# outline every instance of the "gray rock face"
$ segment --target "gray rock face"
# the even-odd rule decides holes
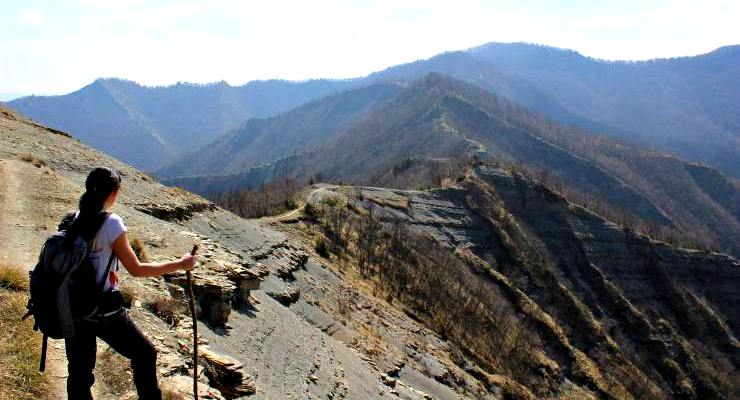
[[[545,323],[539,333],[545,342],[544,351],[557,365],[543,364],[543,375],[559,376],[558,370],[572,363],[568,360],[587,355],[606,378],[625,364],[646,376],[645,389],[669,398],[683,393],[690,397],[712,396],[711,383],[694,375],[702,368],[712,370],[720,365],[735,365],[740,356],[740,346],[735,338],[740,322],[737,305],[740,301],[740,262],[728,255],[676,248],[641,235],[610,222],[586,209],[569,203],[557,193],[521,176],[499,168],[483,166],[458,187],[428,191],[406,191],[360,187],[362,204],[388,222],[408,224],[416,231],[426,233],[471,263],[471,268],[481,269],[480,282],[507,293],[514,306],[520,301],[539,307],[552,323]],[[425,364],[428,375],[446,381],[444,370],[432,361]],[[583,383],[599,379],[568,375],[559,377]],[[715,366],[703,367],[692,360],[711,359]],[[615,361],[603,352],[607,347],[623,361]],[[573,355],[563,358],[563,348],[570,348]],[[336,195],[342,195],[342,188],[328,188]],[[503,387],[494,379],[488,379],[493,386]],[[548,339],[562,344],[547,344]]]
[[[193,281],[193,292],[196,299],[196,306],[197,318],[205,320],[215,325],[222,325],[227,322],[231,311],[231,304],[237,287],[226,279],[215,279],[211,277],[204,277],[199,274],[194,276]],[[172,279],[171,282],[185,288],[187,284],[185,276],[179,276]]]
[[[484,167],[479,171],[482,179],[491,183],[511,214],[528,230],[542,240],[549,254],[557,264],[563,277],[575,288],[579,288],[597,303],[604,299],[595,291],[588,293],[589,287],[593,285],[593,272],[603,274],[604,278],[618,286],[629,301],[641,308],[652,308],[678,319],[672,304],[677,287],[685,287],[706,300],[722,314],[733,331],[740,329],[740,317],[736,305],[740,303],[740,291],[736,285],[740,280],[740,263],[732,257],[715,253],[678,249],[660,242],[653,241],[630,230],[619,227],[584,209],[567,203],[561,198],[537,185],[518,179],[504,171]]]
[[[197,202],[195,203],[187,204],[183,206],[179,205],[159,204],[146,204],[136,207],[137,210],[150,215],[158,219],[169,221],[179,221],[190,218],[194,213],[209,210],[214,210],[217,208],[214,204],[207,202]]]

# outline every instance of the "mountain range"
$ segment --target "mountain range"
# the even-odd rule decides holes
[[[491,43],[463,51],[450,52],[350,80],[262,81],[234,87],[223,82],[207,85],[179,84],[168,87],[148,87],[117,79],[101,79],[73,94],[50,97],[25,97],[9,103],[12,107],[46,124],[74,133],[79,139],[138,167],[151,171],[167,182],[204,194],[259,185],[283,177],[386,186],[416,187],[439,183],[419,180],[419,176],[464,158],[492,159],[527,170],[576,200],[656,234],[677,231],[689,236],[691,244],[740,255],[740,145],[740,122],[735,108],[740,91],[740,46],[728,46],[700,56],[636,62],[611,62],[585,57],[574,51],[520,43]],[[400,174],[407,184],[399,185]]]
[[[573,51],[523,43],[490,43],[466,50],[444,53],[429,59],[392,67],[357,79],[297,82],[275,81],[253,82],[236,88],[223,83],[207,85],[180,84],[169,87],[152,88],[114,79],[99,80],[77,92],[62,96],[21,98],[10,102],[10,106],[41,122],[56,128],[73,132],[84,141],[144,169],[153,170],[241,125],[248,119],[274,116],[313,99],[344,90],[385,82],[409,83],[429,73],[438,72],[465,81],[513,101],[558,122],[579,126],[592,132],[666,151],[685,159],[715,167],[734,177],[740,176],[740,112],[740,46],[729,46],[698,56],[635,62],[597,60]]]
[[[478,87],[440,74],[431,74],[401,88],[386,84],[373,85],[315,101],[277,117],[254,121],[170,165],[158,174],[168,183],[206,194],[245,187],[253,187],[277,178],[310,179],[386,186],[389,182],[375,179],[406,163],[473,157],[493,159],[533,171],[547,171],[547,179],[562,185],[562,191],[576,190],[592,201],[602,202],[658,226],[678,228],[718,244],[718,248],[733,254],[740,254],[740,188],[737,181],[714,169],[685,161],[667,154],[648,150],[545,119],[523,107]],[[272,144],[278,134],[283,147]]]
[[[145,87],[134,82],[118,79],[100,79],[75,92],[60,96],[29,96],[9,102],[11,107],[39,121],[61,130],[72,132],[83,142],[145,170],[152,170],[178,155],[190,152],[212,140],[220,134],[242,123],[247,119],[272,116],[310,100],[342,89],[348,83],[341,81],[319,80],[300,82],[291,82],[278,80],[251,82],[242,86],[231,86],[224,82],[204,85],[182,83],[166,87]]]
[[[464,51],[445,53],[427,60],[398,66],[373,74],[369,78],[379,80],[395,79],[402,80],[414,79],[430,72],[440,72],[469,82],[501,95],[557,121],[578,125],[592,131],[666,150],[689,160],[696,161],[720,168],[734,176],[740,176],[740,129],[738,107],[740,103],[740,46],[729,46],[698,56],[635,62],[599,60],[583,56],[575,51],[522,43],[490,43]]]

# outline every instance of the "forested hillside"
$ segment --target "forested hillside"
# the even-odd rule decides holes
[[[740,250],[740,219],[736,205],[740,199],[738,183],[715,170],[689,163],[663,153],[650,151],[575,128],[553,123],[503,98],[469,84],[437,74],[431,74],[415,82],[387,103],[381,104],[353,125],[334,135],[321,146],[316,145],[271,164],[248,169],[240,173],[225,175],[218,169],[200,171],[213,176],[171,178],[166,181],[203,193],[253,186],[281,177],[307,180],[318,176],[322,180],[373,183],[373,178],[395,168],[409,159],[443,160],[469,156],[488,158],[519,166],[577,196],[578,200],[624,211],[625,219],[634,217],[651,225],[650,230],[678,229],[690,235],[698,245],[737,254]],[[200,158],[217,166],[222,153],[207,146],[198,152]],[[278,118],[291,119],[293,114],[289,113]],[[271,120],[271,125],[288,124]],[[282,136],[283,140],[290,142],[291,136]],[[299,120],[289,124],[302,125]],[[314,106],[318,111],[326,108]]]
[[[734,398],[737,388],[738,345],[734,335],[738,321],[736,289],[727,283],[737,281],[740,264],[729,256],[673,248],[626,229],[568,201],[543,185],[509,169],[481,164],[453,186],[425,191],[394,190],[374,187],[324,187],[310,213],[322,235],[321,249],[341,261],[347,274],[357,274],[380,295],[391,300],[463,349],[462,364],[473,358],[480,365],[482,378],[500,389],[504,399],[547,399],[571,384],[577,385],[562,398],[577,399],[675,399]]]

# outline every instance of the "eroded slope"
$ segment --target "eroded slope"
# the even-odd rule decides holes
[[[735,398],[740,346],[737,341],[740,263],[728,255],[675,248],[628,230],[564,199],[561,195],[508,169],[483,165],[457,186],[429,191],[410,191],[369,188],[326,187],[318,198],[347,197],[356,217],[349,217],[349,226],[387,226],[384,235],[391,237],[400,226],[432,239],[457,257],[435,266],[438,275],[445,276],[444,268],[457,268],[465,279],[465,293],[479,293],[480,308],[457,308],[466,311],[489,307],[495,322],[483,335],[486,321],[468,322],[468,330],[461,332],[438,322],[443,316],[453,317],[455,308],[428,297],[423,290],[429,279],[400,274],[385,287],[428,324],[449,335],[451,342],[461,346],[491,374],[501,374],[524,386],[534,398],[561,396],[567,389],[563,384],[570,381],[599,398]],[[475,345],[476,341],[499,337],[507,319],[496,319],[494,310],[508,308],[524,326],[519,328],[533,337],[525,342],[532,350],[522,358],[497,355],[494,347]],[[382,238],[375,239],[392,250],[388,253],[363,252],[363,240],[349,235],[347,251],[359,260],[388,257],[402,267],[404,258],[423,262],[425,256],[413,254],[420,249]],[[395,279],[410,283],[407,291],[394,290]],[[369,276],[377,267],[382,281],[387,271],[371,263]],[[331,224],[337,214],[330,213],[322,223]],[[330,228],[325,228],[328,240],[338,234]],[[406,257],[394,256],[400,252],[409,252]]]
[[[0,204],[0,236],[4,243],[0,258],[31,267],[44,238],[55,230],[57,222],[66,211],[74,209],[87,172],[94,166],[105,165],[118,169],[123,177],[122,191],[114,211],[125,219],[131,237],[140,240],[153,260],[171,259],[189,250],[193,243],[201,243],[201,265],[194,273],[201,334],[204,344],[200,379],[203,396],[234,398],[251,395],[260,398],[393,398],[420,399],[432,393],[435,398],[454,399],[464,395],[438,383],[420,363],[404,362],[404,374],[412,377],[403,382],[385,375],[387,366],[371,358],[360,327],[341,320],[334,293],[353,293],[353,286],[312,258],[310,253],[280,232],[237,217],[186,191],[165,187],[132,168],[87,147],[63,133],[40,126],[10,110],[3,108],[0,117]],[[190,387],[190,318],[177,312],[172,320],[162,320],[162,313],[153,312],[152,304],[164,304],[161,298],[183,302],[183,275],[160,278],[132,278],[123,274],[122,285],[132,299],[130,313],[159,349],[158,365],[163,386],[186,397]],[[396,321],[388,327],[405,333],[425,359],[445,358],[446,343],[401,313],[385,311],[385,306],[376,299],[359,297],[346,303],[358,319]],[[118,361],[123,382],[116,393],[100,379],[95,387],[99,398],[118,398],[132,395],[125,364]],[[56,342],[50,362],[57,380],[64,378],[63,348]],[[53,398],[63,397],[63,381],[58,383]],[[477,388],[478,381],[468,375],[466,387]],[[101,344],[101,356],[116,358]],[[434,352],[422,343],[437,343]]]

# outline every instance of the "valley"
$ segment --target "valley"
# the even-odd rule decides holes
[[[166,182],[206,195],[224,190],[257,186],[270,180],[286,178],[307,181],[319,176],[322,181],[349,182],[359,184],[383,185],[389,182],[375,181],[391,170],[404,170],[401,166],[471,157],[496,160],[523,168],[591,207],[600,204],[655,233],[670,230],[683,231],[689,238],[686,242],[736,255],[740,254],[740,215],[735,204],[740,204],[740,183],[716,170],[626,143],[619,142],[570,126],[554,123],[518,105],[474,86],[440,74],[429,74],[374,106],[366,106],[366,111],[351,124],[347,120],[327,118],[327,109],[335,104],[335,98],[316,101],[286,114],[258,123],[273,127],[302,126],[301,135],[310,137],[310,145],[254,167],[247,166],[257,153],[269,154],[260,143],[263,133],[251,130],[238,131],[200,149],[196,162],[186,157],[156,174]],[[381,90],[376,87],[343,93],[340,97],[350,104],[365,104],[367,90]],[[270,138],[295,144],[293,130],[271,131]],[[435,187],[441,182],[411,181],[406,184],[415,187]],[[317,130],[310,122],[321,120],[324,131]],[[334,132],[329,138],[317,132]]]
[[[176,256],[200,242],[202,264],[194,273],[206,372],[229,364],[237,366],[237,382],[226,383],[210,372],[201,377],[203,396],[231,398],[250,397],[453,399],[461,398],[520,399],[611,398],[731,398],[737,375],[737,283],[740,265],[732,256],[674,248],[608,221],[510,167],[478,161],[441,189],[409,190],[322,184],[307,190],[303,208],[272,218],[246,221],[191,193],[160,185],[150,177],[87,147],[65,134],[40,126],[5,108],[2,117],[2,157],[5,185],[23,178],[24,186],[3,187],[3,199],[33,210],[30,222],[18,215],[3,215],[3,221],[24,221],[13,224],[3,222],[0,238],[20,239],[34,251],[67,208],[72,209],[86,171],[94,165],[110,165],[120,170],[125,180],[117,212],[155,260]],[[172,324],[151,308],[164,297],[183,302],[183,275],[138,280],[124,275],[123,286],[133,300],[129,311],[157,346],[162,386],[174,396],[187,396],[189,388],[189,316],[180,313]],[[0,256],[5,262],[32,263],[33,252],[8,247]],[[117,387],[95,386],[102,399],[130,395],[130,381]],[[48,362],[64,362],[58,355]]]
[[[187,289],[190,276],[181,271],[154,278],[137,278],[122,270],[120,289],[126,310],[157,350],[157,377],[166,399],[192,399],[195,378],[200,399],[602,400],[730,400],[740,398],[740,112],[740,45],[723,46],[694,56],[623,61],[590,57],[573,50],[527,43],[488,43],[452,52],[426,47],[420,60],[402,64],[366,59],[351,52],[356,36],[342,47],[313,37],[322,22],[300,15],[314,25],[299,34],[285,27],[299,24],[281,10],[279,39],[259,36],[270,58],[238,40],[192,48],[198,79],[235,68],[227,78],[263,76],[265,59],[291,76],[314,76],[305,71],[344,71],[341,79],[255,80],[234,86],[225,81],[147,86],[128,79],[100,78],[69,94],[24,97],[0,104],[0,393],[0,399],[66,399],[66,350],[61,340],[51,342],[45,374],[36,372],[41,336],[22,315],[39,250],[66,212],[77,209],[89,170],[101,165],[117,170],[123,180],[114,212],[124,219],[131,245],[140,261],[172,261],[199,244],[199,263],[192,273],[195,315],[189,315]],[[138,398],[129,362],[99,339],[93,396],[106,400]],[[304,39],[337,52],[330,69],[315,69],[328,54],[306,45],[299,58],[283,49]],[[197,6],[178,4],[140,22],[159,26]],[[144,76],[173,79],[191,64],[165,69],[153,62],[137,70]],[[227,36],[252,24],[230,21],[207,31]],[[24,9],[18,23],[36,27],[44,18]],[[200,362],[193,366],[192,323],[198,326]],[[210,10],[200,9],[195,26],[207,21]],[[372,65],[372,69],[344,69],[354,62]],[[387,22],[416,11],[398,10]],[[385,38],[381,54],[390,54],[391,41]],[[105,4],[98,6],[127,9],[132,5]],[[230,57],[208,59],[220,50]]]

